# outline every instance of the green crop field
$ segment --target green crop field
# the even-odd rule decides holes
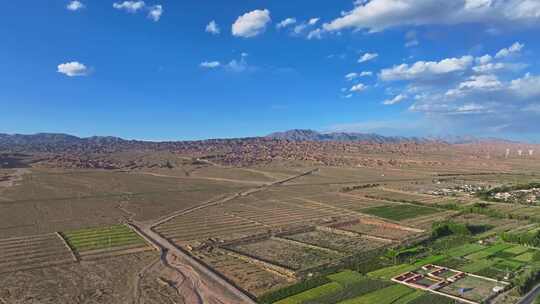
[[[408,295],[414,292],[414,290],[403,285],[393,285],[386,288],[378,290],[368,294],[355,298],[340,302],[338,304],[371,304],[375,303],[380,304],[389,304],[393,303],[399,299]]]
[[[415,218],[420,216],[427,215],[439,212],[440,210],[433,208],[414,205],[404,204],[395,205],[381,206],[364,209],[361,211],[364,213],[377,216],[379,217],[397,221]]]
[[[526,252],[522,254],[515,257],[514,256],[514,260],[522,262],[531,262],[533,260],[534,252]]]
[[[422,291],[418,290],[406,295],[400,298],[396,301],[392,302],[392,304],[408,304],[418,299],[424,295],[426,294]],[[438,302],[431,302],[434,303],[440,303]]]
[[[503,259],[504,260],[501,260],[494,265],[495,268],[502,270],[507,270],[516,271],[525,265],[523,263],[519,261]]]
[[[331,282],[323,285],[303,292],[298,294],[279,301],[274,304],[300,304],[305,302],[311,300],[337,293],[343,289],[343,288],[339,283],[335,282]]]
[[[433,256],[429,256],[420,260],[416,261],[413,265],[416,267],[421,267],[430,264],[435,264],[440,261],[444,260],[447,257],[443,255],[435,255]]]
[[[342,285],[346,285],[353,284],[367,280],[366,279],[366,277],[357,272],[349,270],[346,270],[341,272],[327,276],[327,278],[334,282],[336,282]]]
[[[392,266],[384,268],[368,273],[368,276],[374,278],[379,278],[388,280],[396,276],[406,272],[415,270],[417,267],[413,265],[407,264],[402,264],[400,265]]]
[[[111,227],[89,229],[85,229],[67,232],[62,233],[71,247],[78,252],[110,248],[130,245],[141,244],[145,243],[143,239],[135,233],[128,227],[124,225],[109,226]]]
[[[510,253],[515,255],[519,255],[524,253],[528,251],[529,249],[529,248],[519,245],[506,249],[502,252]]]
[[[482,250],[486,249],[486,247],[478,244],[467,244],[451,249],[447,252],[447,255],[451,257],[461,257],[469,255]]]
[[[301,304],[332,304],[337,303],[362,296],[393,285],[391,282],[370,278],[363,276],[358,273],[350,271],[344,271],[337,274],[331,275],[326,278],[337,281],[343,286],[343,289],[336,293],[324,295],[315,299],[305,301]]]
[[[471,273],[476,273],[482,271],[482,270],[492,266],[496,263],[496,260],[482,259],[478,260],[475,260],[461,267],[460,268],[459,270]]]
[[[466,256],[467,259],[474,260],[480,260],[486,258],[499,252],[509,248],[513,245],[502,243],[501,244],[497,244],[489,247],[485,249],[472,254]]]
[[[425,293],[419,297],[410,301],[406,304],[435,304],[433,303],[440,304],[455,304],[455,301],[447,297],[442,296],[430,293]]]

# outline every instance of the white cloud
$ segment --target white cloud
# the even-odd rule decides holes
[[[486,64],[478,65],[474,67],[473,68],[474,71],[478,73],[492,73],[498,70],[501,70],[505,68],[507,66],[503,63],[488,63]]]
[[[320,19],[321,18],[313,18],[309,19],[308,23],[309,25],[313,25],[317,24]]]
[[[345,77],[346,80],[351,81],[357,78],[362,77],[368,76],[372,76],[373,73],[370,71],[363,71],[359,73],[353,72],[346,74]]]
[[[405,36],[406,40],[405,47],[413,47],[419,45],[419,41],[418,40],[416,31],[412,30],[410,31],[408,31]]]
[[[486,64],[492,61],[492,56],[488,54],[485,55],[480,57],[478,57],[474,60],[478,63],[482,65]]]
[[[358,30],[366,29],[371,32],[381,31],[391,27],[404,26],[465,24],[472,23],[503,26],[525,26],[538,25],[540,21],[540,2],[535,0],[462,0],[458,1],[440,0],[367,0],[365,1],[356,1],[355,6],[351,11],[345,12],[339,17],[322,26],[327,31],[336,32],[350,28]]]
[[[242,37],[247,38],[254,37],[264,32],[268,23],[271,22],[270,11],[266,9],[262,10],[255,10],[247,13],[237,18],[237,19],[232,26],[232,34],[237,37]]]
[[[88,74],[89,70],[85,65],[79,62],[76,61],[70,62],[59,64],[56,71],[70,77],[81,76],[85,76]]]
[[[143,1],[125,1],[121,2],[117,2],[113,3],[113,7],[116,9],[122,10],[126,11],[130,13],[135,13],[145,7],[145,2]]]
[[[317,29],[310,31],[307,36],[308,41],[309,40],[314,39],[321,39],[322,37],[322,31],[320,29]]]
[[[358,62],[361,63],[369,61],[374,59],[378,57],[378,54],[376,53],[365,53],[359,58]]]
[[[221,66],[221,63],[218,61],[205,61],[200,64],[200,67],[205,68],[214,69],[212,68],[217,68]]]
[[[407,98],[407,96],[403,94],[400,94],[394,97],[394,98],[383,101],[383,104],[386,105],[393,105],[401,102]]]
[[[287,18],[278,23],[276,26],[277,29],[285,28],[296,23],[298,21],[294,18],[290,18],[292,17],[288,18]]]
[[[540,76],[534,76],[529,73],[527,73],[524,77],[516,79],[511,81],[509,86],[512,91],[517,95],[523,98],[540,98]],[[536,104],[540,106],[540,100],[536,100]]]
[[[156,22],[159,21],[163,13],[163,9],[162,5],[154,5],[149,8],[148,17],[149,18],[154,21]]]
[[[71,11],[77,11],[85,8],[85,6],[82,2],[78,1],[70,1],[66,7],[66,8]]]
[[[221,33],[221,31],[218,25],[215,21],[216,20],[211,20],[207,25],[205,29],[205,31],[212,34],[217,35]]]
[[[239,59],[233,59],[227,63],[222,63],[219,61],[204,61],[199,64],[200,68],[211,69],[215,69],[220,68],[227,71],[232,72],[236,72],[255,71],[256,67],[249,65],[247,61],[248,53],[242,52]]]
[[[524,46],[525,45],[518,42],[515,42],[513,45],[507,48],[504,48],[499,51],[496,55],[495,58],[502,58],[507,57],[511,55],[519,53],[523,48]]]
[[[436,78],[442,75],[458,72],[462,72],[468,69],[471,65],[473,61],[473,56],[464,56],[460,58],[450,58],[444,59],[438,62],[430,61],[419,61],[411,65],[403,64],[386,69],[383,69],[380,74],[380,78],[385,81],[404,80],[415,80]]]
[[[349,91],[352,92],[360,92],[365,90],[366,88],[367,90],[367,86],[361,83],[359,83],[351,87]]]
[[[345,74],[345,78],[349,81],[350,81],[358,77],[359,76],[358,73],[353,72],[351,73],[350,73],[346,75]]]

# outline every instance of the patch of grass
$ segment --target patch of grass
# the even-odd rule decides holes
[[[353,284],[367,280],[366,279],[366,277],[359,273],[351,270],[347,270],[327,276],[327,278],[334,282],[336,282],[344,286],[351,284]]]
[[[403,204],[395,205],[381,206],[364,209],[361,211],[364,213],[392,220],[399,221],[414,218],[439,212],[439,210],[435,208],[421,206],[415,205]]]
[[[300,304],[310,300],[312,300],[340,292],[343,288],[339,283],[335,282],[331,282],[321,286],[305,291],[293,296],[286,298],[274,303],[277,304]]]
[[[466,256],[467,259],[474,260],[480,260],[486,258],[506,249],[507,249],[513,246],[513,245],[501,243],[489,247],[485,249],[475,253]]]
[[[495,264],[494,267],[501,270],[505,271],[509,270],[510,271],[515,271],[523,267],[524,263],[520,262],[521,261],[509,260],[501,260]]]
[[[529,262],[533,261],[534,253],[529,251],[515,257],[514,256],[514,260],[522,262]]]
[[[479,251],[486,249],[486,247],[478,244],[466,244],[464,245],[450,249],[446,254],[451,257],[461,257],[466,256]]]
[[[393,285],[389,287],[375,291],[357,298],[351,299],[344,301],[338,303],[340,304],[371,304],[375,303],[380,304],[390,304],[405,296],[414,292],[414,290],[403,285]]]
[[[455,258],[451,257],[444,260],[438,262],[437,265],[445,267],[454,269],[458,269],[469,262],[470,261],[460,258]]]
[[[400,265],[392,266],[384,268],[368,273],[368,276],[373,278],[377,278],[389,280],[394,277],[400,274],[417,269],[417,267],[413,265],[407,264],[402,264]]]
[[[524,246],[518,245],[517,245],[504,250],[503,252],[505,252],[513,254],[517,256],[518,255],[520,255],[528,251],[530,249]]]
[[[461,267],[460,268],[459,270],[466,272],[472,273],[476,273],[494,265],[497,261],[495,260],[483,259],[479,259],[481,260],[475,260]]]
[[[494,279],[498,279],[499,280],[503,279],[506,274],[506,272],[501,270],[494,267],[488,267],[478,272],[475,274],[482,276]]]
[[[62,233],[71,247],[75,250],[79,252],[85,251],[118,247],[137,244],[143,244],[146,242],[128,227],[124,225],[114,225],[116,226],[94,228],[92,229],[87,229],[65,232]]]
[[[392,304],[408,304],[416,300],[425,295],[426,294],[422,291],[418,290],[414,291],[414,292],[404,296],[393,302]]]
[[[447,297],[442,296],[430,293],[425,293],[425,294],[407,303],[410,304],[435,304],[433,303],[440,304],[453,304],[456,302],[455,301]]]
[[[416,261],[413,265],[416,267],[421,267],[425,265],[432,264],[436,263],[445,259],[447,257],[443,255],[435,255],[433,256],[429,256],[420,260]]]
[[[346,282],[345,286],[342,282],[344,289],[336,293],[320,297],[316,299],[306,301],[301,304],[332,304],[341,302],[350,299],[356,298],[387,287],[393,285],[391,282],[363,277],[361,281],[358,277],[354,277],[355,282]],[[341,279],[346,277],[342,277]]]

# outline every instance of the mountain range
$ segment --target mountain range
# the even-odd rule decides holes
[[[261,137],[249,138],[249,139],[272,140],[301,141],[328,142],[342,142],[357,141],[373,143],[392,143],[413,142],[417,143],[436,142],[451,144],[459,144],[489,142],[493,142],[516,143],[507,140],[494,138],[479,138],[471,136],[431,137],[418,137],[386,136],[370,133],[353,133],[341,132],[323,133],[312,130],[298,129],[274,133]],[[180,143],[183,141],[169,142],[152,142],[136,140],[128,140],[117,137],[107,136],[96,136],[83,138],[67,134],[55,133],[39,133],[30,135],[16,134],[6,134],[0,133],[0,150],[8,150],[16,148],[18,150],[42,150],[48,147],[53,147],[60,150],[63,147],[84,146],[88,145],[95,146],[106,146],[123,145],[152,148],[152,146],[174,143]],[[242,140],[243,138],[238,139],[224,139],[220,141],[237,140]]]

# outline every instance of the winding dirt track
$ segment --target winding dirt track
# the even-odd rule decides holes
[[[129,223],[138,233],[157,249],[161,252],[161,264],[166,267],[168,271],[175,271],[174,283],[177,290],[187,304],[257,304],[254,300],[237,288],[178,248],[172,243],[153,230],[153,228],[176,217],[183,215],[218,204],[225,203],[241,196],[245,196],[265,189],[272,186],[281,184],[312,173],[319,169],[313,169],[306,172],[293,176],[265,185],[210,201],[198,206],[176,212],[153,223],[148,224],[132,221]]]

